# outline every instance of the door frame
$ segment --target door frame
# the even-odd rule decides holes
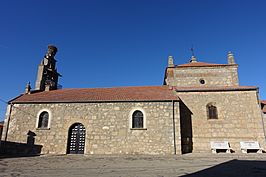
[[[85,154],[86,142],[86,127],[84,126],[85,125],[79,122],[75,122],[77,123],[73,123],[68,129],[67,145],[66,150],[66,154]],[[80,125],[84,127],[85,129],[84,142],[85,140],[84,144],[84,148],[83,153],[70,153],[70,148],[71,138],[71,134],[73,129],[76,125]]]

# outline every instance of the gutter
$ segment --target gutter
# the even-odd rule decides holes
[[[172,102],[172,100],[173,98],[169,99],[159,100],[99,100],[83,101],[72,101],[74,100],[66,101],[68,100],[64,101],[15,101],[12,103],[19,104],[53,104],[58,103],[56,104],[71,103],[115,103],[132,102]],[[178,101],[178,99],[177,99],[173,101]]]

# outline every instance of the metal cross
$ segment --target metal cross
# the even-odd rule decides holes
[[[193,57],[194,55],[194,50],[193,45],[190,50],[191,50],[192,54]]]

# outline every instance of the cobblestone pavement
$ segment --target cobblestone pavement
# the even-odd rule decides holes
[[[51,177],[56,176],[62,177],[71,176],[105,177],[109,176],[114,177],[162,177],[183,176],[194,177],[192,176],[225,177],[266,177],[266,154],[192,154],[182,155],[162,156],[124,155],[115,156],[107,155],[74,155],[48,156],[26,157],[0,158],[0,176],[47,176]]]

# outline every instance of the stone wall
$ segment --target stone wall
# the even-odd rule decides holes
[[[166,75],[166,85],[173,86],[189,87],[210,86],[239,86],[237,70],[237,65],[229,65],[227,66],[205,67],[185,67],[167,68]],[[204,80],[205,83],[203,84],[200,83],[200,80]]]
[[[265,149],[264,134],[262,123],[261,113],[257,98],[256,91],[225,91],[223,92],[196,92],[176,93],[188,108],[190,112],[192,121],[192,134],[193,152],[210,152],[210,141],[229,141],[230,144],[233,150],[240,153],[240,141],[259,141],[260,145]],[[218,119],[207,119],[207,110],[206,105],[211,102],[214,103],[217,108],[218,112]]]
[[[12,142],[23,143],[27,143],[27,135],[29,131],[35,133],[35,145],[42,145],[42,153],[65,154],[67,148],[68,132],[71,125],[78,122],[83,124],[86,129],[85,154],[174,154],[175,144],[177,153],[181,153],[180,141],[179,118],[179,106],[178,101],[174,103],[176,105],[173,109],[173,102],[114,102],[110,103],[66,103],[44,104],[15,104],[13,107],[9,127],[7,141]],[[146,118],[145,129],[133,130],[130,126],[131,114],[133,110],[139,110],[143,111]],[[38,115],[42,110],[50,112],[50,118],[49,129],[40,129],[36,128]],[[173,121],[173,110],[175,114],[175,121]],[[175,122],[175,130],[173,127],[173,122]],[[6,131],[6,126],[3,133],[3,135]],[[176,137],[174,139],[174,133]],[[5,121],[7,122],[7,117]]]

